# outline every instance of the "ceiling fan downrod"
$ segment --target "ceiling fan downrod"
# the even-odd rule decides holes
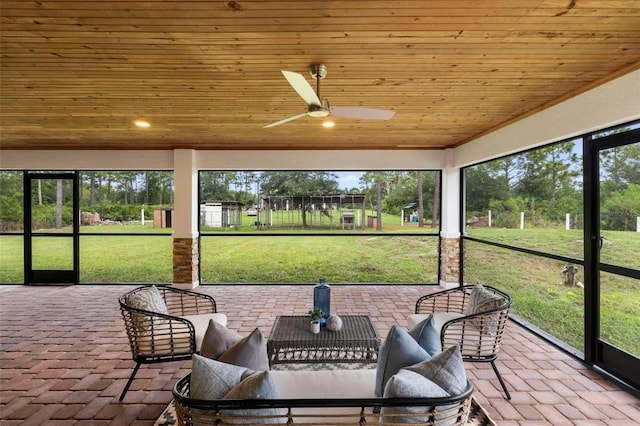
[[[320,96],[320,80],[326,77],[328,71],[326,65],[322,64],[312,64],[309,69],[311,75],[316,81],[316,93],[319,98]]]

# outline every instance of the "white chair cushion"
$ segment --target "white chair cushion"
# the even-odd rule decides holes
[[[412,329],[418,324],[422,321],[426,319],[431,315],[433,315],[434,321],[434,326],[439,335],[442,328],[445,323],[450,320],[459,318],[465,315],[458,313],[436,313],[434,314],[414,314],[410,315],[407,319],[408,329]]]
[[[196,341],[196,348],[198,351],[200,350],[203,338],[209,325],[209,321],[213,320],[226,327],[227,322],[227,318],[225,314],[219,313],[209,313],[207,314],[201,314],[184,316],[180,317],[190,321],[193,325],[195,329]]]

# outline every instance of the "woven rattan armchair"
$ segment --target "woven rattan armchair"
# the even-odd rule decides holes
[[[187,360],[191,359],[192,354],[199,351],[202,339],[211,319],[226,326],[226,315],[217,312],[217,307],[215,299],[208,295],[166,286],[143,286],[132,290],[119,297],[119,302],[133,358],[136,364],[132,373],[119,399],[122,401],[141,365],[171,361]],[[132,306],[135,296],[150,290],[160,293],[165,305],[157,311],[142,309]]]
[[[433,313],[436,328],[440,330],[441,341],[444,348],[459,344],[464,361],[475,362],[489,362],[493,369],[503,389],[507,399],[512,399],[495,363],[499,350],[511,304],[511,299],[509,295],[491,286],[482,286],[495,300],[494,308],[472,312],[470,308],[474,285],[467,285],[423,296],[417,300],[414,315],[409,316],[408,321],[409,329]]]

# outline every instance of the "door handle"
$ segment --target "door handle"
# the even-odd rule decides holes
[[[604,238],[601,236],[594,236],[593,235],[592,240],[596,241],[597,239],[598,244],[598,248],[602,250]]]

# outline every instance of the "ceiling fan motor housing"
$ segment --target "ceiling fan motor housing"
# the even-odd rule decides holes
[[[321,98],[321,105],[309,105],[307,114],[312,117],[320,118],[328,116],[330,112],[329,104],[327,100]]]

